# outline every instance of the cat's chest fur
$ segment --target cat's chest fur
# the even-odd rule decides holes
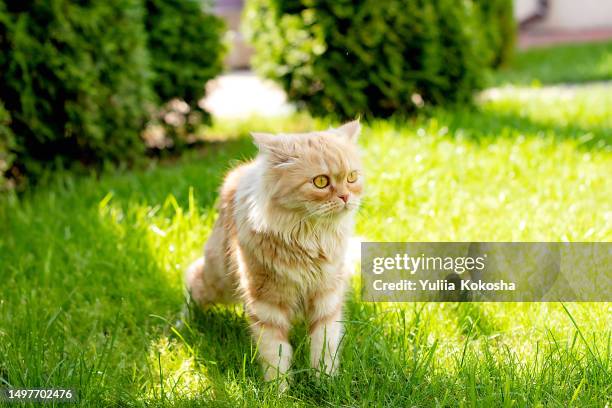
[[[346,245],[345,234],[337,229],[313,226],[305,226],[285,232],[269,231],[255,231],[245,224],[238,235],[241,249],[244,257],[248,257],[251,268],[266,275],[269,281],[288,289],[290,285],[295,290],[303,292],[310,291],[321,285],[326,285],[330,279],[334,280],[341,271]]]
[[[252,297],[264,298],[274,302],[296,305],[313,294],[341,284],[344,278],[343,270],[344,256],[353,225],[352,213],[348,212],[334,217],[307,218],[301,213],[273,205],[267,191],[261,184],[262,178],[258,171],[258,163],[253,163],[245,168],[233,198],[232,215],[235,234],[237,276],[240,290]]]

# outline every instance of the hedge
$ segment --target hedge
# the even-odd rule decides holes
[[[153,88],[162,106],[156,113],[153,121],[144,134],[148,146],[161,149],[170,148],[179,149],[188,144],[197,125],[210,122],[210,115],[200,107],[198,103],[204,95],[206,82],[216,76],[222,71],[224,50],[222,36],[225,28],[222,20],[209,12],[210,4],[199,0],[145,0],[146,10],[145,24],[148,35],[148,46],[151,56],[151,64],[153,71]]]
[[[148,46],[151,56],[151,65],[154,72],[153,87],[161,101],[166,102],[178,97],[193,107],[197,107],[197,103],[204,95],[206,82],[219,74],[223,67],[222,59],[224,52],[221,38],[225,28],[221,19],[207,12],[203,12],[202,8],[207,5],[198,0],[145,0],[146,12],[145,25],[148,36]]]
[[[440,34],[439,38],[442,64],[438,73],[439,77],[439,83],[434,85],[434,89],[441,93],[430,99],[432,102],[439,103],[452,102],[469,103],[475,90],[479,89],[483,84],[483,80],[487,67],[486,52],[488,45],[485,40],[481,27],[478,11],[473,8],[470,2],[457,0],[433,0],[434,7]]]
[[[255,49],[253,64],[260,73],[278,82],[286,91],[290,99],[316,115],[332,115],[347,119],[358,115],[386,117],[398,113],[410,113],[426,104],[446,104],[469,103],[475,90],[480,87],[491,59],[488,42],[482,27],[481,12],[471,0],[389,0],[382,2],[374,0],[249,0],[244,15],[244,32]]]
[[[517,26],[514,18],[513,5],[513,0],[474,0],[479,10],[485,37],[489,50],[488,63],[494,67],[506,64],[511,59],[515,45]]]
[[[222,25],[217,18],[203,12],[201,2],[193,0],[39,0],[17,1],[0,0],[0,97],[11,118],[10,126],[15,142],[10,150],[16,157],[15,163],[20,173],[35,175],[46,168],[75,163],[92,164],[131,161],[145,152],[142,133],[164,104],[174,98],[184,99],[194,106],[203,95],[206,81],[220,72],[222,55],[221,36]]]
[[[3,104],[0,100],[0,191],[4,190],[8,185],[8,183],[4,176],[4,173],[11,168],[14,157],[10,150],[15,147],[14,146],[15,141],[14,136],[9,126],[10,124],[10,116],[4,108]]]
[[[48,161],[70,162],[75,160],[90,163],[108,159],[114,161],[127,159],[143,150],[139,134],[147,119],[147,103],[153,100],[147,82],[150,76],[142,17],[142,8],[138,0],[117,0],[78,2],[67,0],[51,0],[27,2],[6,2],[6,13],[0,19],[8,33],[8,38],[2,45],[2,53],[8,56],[1,66],[5,79],[0,86],[0,97],[11,114],[18,148],[17,159],[27,172],[36,172]]]

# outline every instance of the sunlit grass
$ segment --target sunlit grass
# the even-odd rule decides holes
[[[550,303],[440,303],[372,304],[360,302],[357,290],[349,296],[340,376],[316,379],[308,369],[304,323],[299,323],[293,336],[296,353],[291,389],[280,397],[273,384],[263,384],[241,307],[217,307],[206,312],[191,310],[185,320],[182,281],[183,269],[198,255],[216,217],[216,190],[227,169],[255,154],[248,131],[300,131],[329,125],[303,114],[281,119],[257,119],[219,123],[204,136],[213,142],[173,164],[153,164],[148,168],[129,172],[109,171],[98,177],[77,177],[70,174],[57,175],[51,183],[19,196],[12,194],[0,198],[0,387],[76,387],[83,406],[233,406],[484,406],[603,406],[610,403],[612,372],[611,337],[612,305],[605,303]],[[373,121],[365,126],[361,140],[367,174],[367,195],[357,221],[357,235],[373,241],[609,241],[612,237],[612,210],[611,93],[597,86],[564,93],[537,93],[525,88],[503,88],[483,97],[476,110],[434,111],[410,120]]]
[[[583,152],[576,141],[555,142],[552,138],[515,134],[513,138],[499,138],[496,142],[482,144],[460,138],[451,139],[447,136],[440,136],[442,127],[430,123],[425,127],[416,129],[408,127],[399,129],[381,124],[376,139],[366,132],[364,138],[368,168],[369,194],[360,216],[359,234],[371,240],[452,241],[556,241],[607,240],[612,234],[611,205],[612,183],[609,175],[612,169],[609,153],[596,151]]]
[[[148,393],[145,393],[144,399],[162,400],[189,399],[200,397],[210,399],[215,397],[206,366],[199,361],[195,351],[180,338],[170,338],[163,336],[151,343],[148,361],[150,378],[147,384]]]

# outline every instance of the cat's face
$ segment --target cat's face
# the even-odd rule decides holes
[[[265,176],[265,184],[268,196],[273,203],[285,209],[298,212],[305,217],[328,218],[350,213],[358,207],[363,189],[364,178],[357,145],[357,138],[361,128],[357,120],[336,129],[302,134],[281,134],[277,135],[253,134],[266,167]]]

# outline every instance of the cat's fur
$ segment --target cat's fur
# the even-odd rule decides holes
[[[353,226],[353,215],[359,204],[363,186],[363,176],[356,141],[361,127],[357,120],[336,129],[302,134],[253,134],[259,153],[255,160],[234,169],[226,177],[220,193],[219,217],[205,246],[204,256],[192,264],[186,273],[186,284],[192,299],[202,306],[217,302],[243,301],[251,324],[253,340],[257,343],[265,379],[270,380],[286,373],[291,365],[292,349],[287,337],[292,323],[297,314],[304,313],[308,320],[311,340],[311,365],[333,375],[338,367],[338,349],[342,334],[341,320],[344,294],[350,272],[344,262],[344,256]],[[317,188],[312,180],[319,175],[326,175],[330,181],[329,187]],[[357,171],[357,180],[351,183],[347,178],[351,171]]]

